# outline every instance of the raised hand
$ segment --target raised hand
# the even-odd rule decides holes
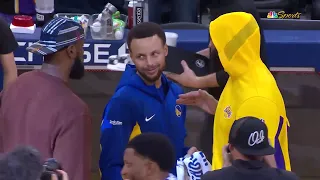
[[[214,114],[217,106],[218,101],[206,91],[199,89],[201,90],[196,91],[192,91],[184,94],[180,94],[179,97],[179,98],[176,102],[179,104],[189,105],[196,106],[200,108],[206,112],[210,114]]]
[[[198,88],[198,84],[197,80],[198,78],[193,71],[192,71],[184,60],[183,61],[182,59],[181,64],[183,68],[184,72],[180,74],[172,73],[170,72],[166,73],[166,76],[170,79],[174,81],[175,81],[183,86],[188,87],[194,88]]]

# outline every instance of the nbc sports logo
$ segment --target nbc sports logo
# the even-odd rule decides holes
[[[267,16],[267,18],[271,18],[276,19],[278,18],[278,14],[274,11],[270,11]]]

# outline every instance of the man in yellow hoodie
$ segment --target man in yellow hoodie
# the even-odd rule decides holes
[[[219,57],[223,67],[230,76],[218,103],[213,97],[203,90],[195,91],[180,95],[177,102],[181,104],[192,105],[196,105],[211,114],[215,114],[214,124],[213,157],[212,164],[213,170],[219,169],[223,167],[223,161],[222,150],[224,146],[228,144],[228,135],[233,122],[237,119],[248,116],[257,117],[265,122],[269,131],[269,140],[271,144],[276,150],[274,157],[278,168],[291,170],[288,148],[287,128],[289,124],[286,114],[284,101],[274,78],[268,69],[260,59],[260,34],[258,25],[253,16],[250,14],[242,12],[233,12],[221,16],[210,23],[209,29],[212,42],[218,52]],[[271,166],[273,158],[269,156],[264,158]]]

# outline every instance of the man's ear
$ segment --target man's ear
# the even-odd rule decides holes
[[[168,54],[168,47],[166,43],[164,46],[164,51],[166,57]]]
[[[229,153],[234,150],[234,146],[230,144],[229,143],[228,148],[229,152],[227,153]]]
[[[146,167],[147,165],[147,174],[150,175],[154,175],[152,174],[156,173],[156,171],[158,167],[158,165],[156,163],[149,160],[148,161]]]
[[[130,52],[129,51],[129,55],[132,62],[134,63],[134,58],[132,53]]]
[[[77,55],[77,53],[75,45],[71,45],[67,47],[67,54],[70,59],[75,59]]]

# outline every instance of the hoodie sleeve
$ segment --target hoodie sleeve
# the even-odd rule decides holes
[[[125,148],[129,140],[129,138],[135,124],[135,117],[132,110],[133,105],[126,99],[119,98],[111,99],[105,109],[101,125],[101,139],[100,137],[101,152],[99,164],[101,173],[101,180],[110,180],[108,179],[117,180],[122,180],[121,174],[121,170],[123,166],[123,156]]]
[[[183,121],[184,124],[186,123],[187,107],[188,106],[183,105],[180,105],[182,109],[182,113],[181,117]],[[184,91],[181,87],[176,84],[175,84],[176,86],[177,98],[180,98],[178,97],[179,95],[184,93]],[[190,148],[189,146],[185,146],[183,149],[183,153],[185,156]],[[185,135],[185,139],[187,136],[187,131],[185,127],[184,125],[184,127]]]
[[[236,115],[236,119],[238,119],[243,117],[250,116],[256,117],[264,121],[268,128],[268,137],[271,144],[274,147],[277,134],[278,130],[282,128],[281,121],[283,122],[283,118],[281,117],[276,104],[273,102],[265,98],[261,97],[254,97],[247,100],[242,104],[238,110]]]

